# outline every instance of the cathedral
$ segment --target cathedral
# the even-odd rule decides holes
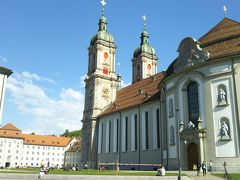
[[[178,49],[178,55],[164,72],[157,72],[157,58],[154,48],[150,46],[148,33],[145,27],[141,35],[140,46],[134,51],[132,59],[132,84],[121,89],[121,76],[115,72],[115,56],[116,46],[113,36],[107,29],[107,20],[104,14],[104,2],[103,4],[103,12],[98,24],[99,28],[97,34],[92,37],[88,50],[88,70],[85,82],[85,106],[83,114],[83,129],[82,152],[83,162],[87,162],[93,167],[97,167],[97,163],[110,163],[117,162],[121,164],[120,169],[153,169],[155,164],[164,164],[167,169],[176,170],[180,166],[186,170],[190,170],[199,162],[213,162],[213,170],[221,170],[225,161],[229,169],[240,171],[240,79],[240,23],[226,17],[198,40],[191,37],[185,37],[180,43]]]

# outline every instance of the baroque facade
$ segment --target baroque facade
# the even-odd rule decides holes
[[[180,157],[182,169],[192,169],[194,164],[204,161],[206,162],[213,161],[213,169],[218,170],[222,168],[222,164],[225,160],[231,170],[240,170],[240,121],[239,117],[240,101],[240,23],[230,19],[225,18],[198,40],[190,37],[183,38],[178,49],[178,57],[171,63],[166,71],[157,73],[157,57],[153,48],[149,44],[146,28],[142,33],[140,47],[135,50],[132,61],[132,84],[119,90],[120,77],[115,74],[115,46],[113,38],[106,30],[106,19],[104,15],[100,19],[98,33],[92,38],[89,49],[89,60],[88,75],[85,81],[86,85],[85,108],[83,122],[83,158],[96,166],[97,162],[106,163],[118,162],[128,164],[137,164],[130,166],[123,166],[119,168],[149,169],[154,166],[141,167],[141,164],[159,164],[164,163],[168,169],[175,169],[179,167],[178,161]]]

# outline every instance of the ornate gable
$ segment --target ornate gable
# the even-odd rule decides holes
[[[198,41],[190,37],[185,37],[181,42],[178,49],[179,55],[177,60],[175,64],[174,65],[174,72],[175,72],[184,68],[198,64],[205,61],[209,58],[209,53],[201,48]]]

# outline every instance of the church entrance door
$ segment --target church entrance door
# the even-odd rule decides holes
[[[192,144],[191,142],[188,146],[188,166],[189,170],[193,170],[193,166],[194,164],[197,165],[198,161],[198,149],[196,144],[192,142]]]

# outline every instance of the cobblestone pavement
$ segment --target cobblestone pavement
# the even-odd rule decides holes
[[[207,173],[206,177],[205,175],[204,177],[201,173],[200,176],[197,176],[196,171],[185,171],[182,173],[184,173],[191,177],[191,179],[196,180],[204,180],[202,179],[207,180],[223,180],[223,178],[217,177]]]

